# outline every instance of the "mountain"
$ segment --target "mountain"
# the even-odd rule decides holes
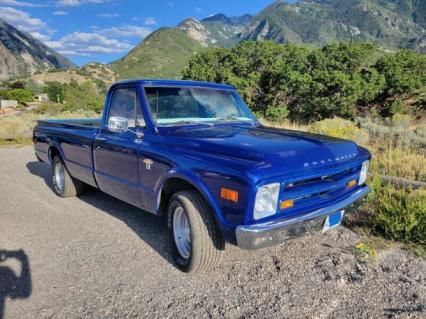
[[[417,37],[426,33],[425,26],[425,9],[426,5],[424,0],[302,0],[292,4],[282,1],[277,1],[255,16],[248,25],[246,25],[241,35],[241,40],[273,40],[280,43],[295,43],[322,46],[331,42],[364,41],[377,42],[385,48],[391,48],[410,47],[410,42]]]
[[[121,59],[113,62],[109,65],[111,69],[118,73],[120,78],[150,77],[161,78],[179,78],[181,71],[188,62],[191,55],[202,49],[202,43],[189,36],[186,31],[175,28],[161,28],[151,34],[146,38],[124,57]]]
[[[240,41],[240,34],[243,30],[245,25],[252,19],[252,15],[246,15],[234,17],[228,17],[223,14],[217,14],[200,21],[193,18],[186,19],[177,26],[177,28],[186,31],[189,36],[196,40],[201,42],[203,46],[212,46],[231,47]]]
[[[180,23],[174,28],[162,28],[152,33],[140,43],[122,59],[110,63],[109,67],[117,73],[121,79],[127,78],[144,77],[167,78],[180,78],[182,69],[186,66],[191,56],[205,47],[212,46],[217,46],[230,47],[239,42],[239,36],[247,22],[251,20],[252,16],[246,15],[239,17],[227,17],[222,14],[218,14],[205,19],[201,21],[191,18],[185,20]]]
[[[426,54],[426,35],[413,39],[411,48],[417,52],[421,53],[422,54]]]
[[[190,17],[173,28],[163,28],[151,34],[124,58],[111,64],[111,68],[120,74],[120,78],[147,76],[152,77],[179,77],[182,69],[187,63],[193,53],[210,46],[231,47],[243,40],[271,40],[281,43],[293,43],[319,47],[336,42],[375,42],[385,49],[409,48],[426,54],[426,0],[300,0],[294,4],[280,0],[275,2],[254,16],[248,15],[229,17],[223,14],[216,14],[200,21]]]
[[[60,68],[66,68],[74,66],[70,61],[31,36],[23,32],[19,31],[15,28],[0,19],[0,57],[0,81],[8,78],[27,74],[33,74],[38,71],[45,69]]]

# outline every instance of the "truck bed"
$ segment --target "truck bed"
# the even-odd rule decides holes
[[[101,125],[101,120],[100,118],[98,119],[59,119],[39,120],[38,122],[40,126],[47,127],[62,127],[66,128],[75,127],[80,127],[78,128],[87,127],[92,129],[95,128],[99,128]]]
[[[39,120],[38,125],[34,131],[35,148],[37,156],[44,161],[48,162],[53,159],[49,153],[49,147],[53,145],[62,151],[61,156],[72,176],[93,186],[97,186],[93,174],[93,160],[92,153],[93,141],[101,126],[101,119],[56,119],[54,120]]]

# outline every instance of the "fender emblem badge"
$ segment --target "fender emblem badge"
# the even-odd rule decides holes
[[[145,164],[146,169],[149,170],[151,169],[151,166],[155,163],[150,159],[144,159],[143,161]]]

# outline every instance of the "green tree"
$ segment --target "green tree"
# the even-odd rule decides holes
[[[426,86],[426,56],[418,54],[412,51],[405,50],[394,54],[385,55],[378,60],[375,66],[378,72],[384,76],[386,81],[385,98],[391,97],[397,95],[409,95]]]
[[[50,101],[60,103],[62,103],[64,99],[64,91],[63,86],[61,83],[54,81],[56,82],[51,82],[47,83],[45,87],[45,91],[48,95]]]
[[[6,90],[2,92],[2,96],[7,99],[10,100],[16,100],[20,103],[24,103],[33,101],[33,97],[31,92],[29,90],[25,89],[9,89],[11,90]]]

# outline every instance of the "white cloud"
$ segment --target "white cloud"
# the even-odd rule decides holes
[[[40,19],[31,17],[29,14],[23,11],[19,10],[9,7],[0,7],[0,18],[2,19],[16,28],[22,31],[31,33],[32,32],[36,32],[40,34],[44,34],[47,36],[52,34],[56,31],[48,28],[47,24]]]
[[[156,18],[151,17],[147,17],[145,20],[145,24],[148,25],[155,25],[157,23],[155,19]]]
[[[84,56],[91,56],[97,54],[116,54],[125,52],[134,47],[131,44],[114,39],[110,39],[100,34],[92,32],[74,32],[56,41],[50,41],[46,42],[47,45],[55,49],[60,53],[65,55]]]
[[[43,7],[47,5],[28,2],[21,1],[15,0],[0,0],[0,5],[14,6],[17,7]]]
[[[97,28],[96,33],[101,34],[108,37],[129,38],[133,37],[136,38],[140,39],[144,38],[153,31],[150,28],[133,25],[122,25],[124,26],[106,28],[102,29],[98,29]]]
[[[167,3],[167,4],[172,7],[176,6],[175,5],[175,3],[170,1]]]
[[[202,12],[204,10],[201,8],[196,8],[197,13],[198,12]]]
[[[61,6],[76,7],[86,4],[101,4],[107,2],[109,2],[109,0],[57,0],[56,3],[57,6]]]
[[[113,18],[121,16],[117,13],[101,13],[103,14],[98,14],[99,17],[106,18]]]
[[[68,15],[68,12],[64,11],[55,11],[54,10],[53,15],[60,16],[64,16]]]
[[[33,32],[29,32],[30,35],[39,40],[43,42],[46,42],[50,40],[50,35],[43,34],[39,32],[35,31],[31,31]]]

